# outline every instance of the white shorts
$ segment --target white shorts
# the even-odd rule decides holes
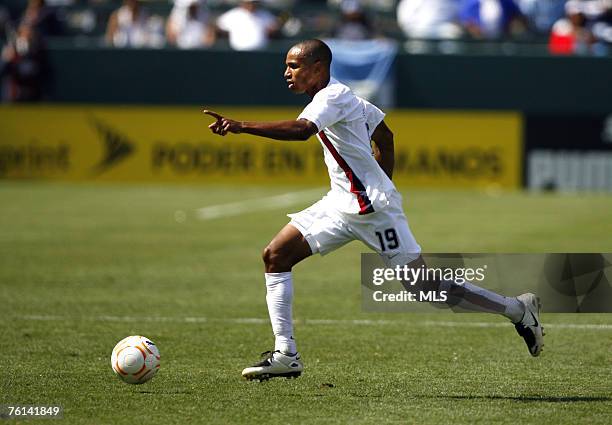
[[[418,258],[421,250],[412,233],[402,207],[402,199],[400,193],[395,193],[390,200],[390,204],[380,211],[364,215],[342,213],[333,207],[333,200],[326,197],[303,211],[293,214],[287,214],[291,219],[290,224],[300,231],[309,244],[313,254],[317,252],[324,255],[354,240],[360,240],[380,255],[388,267],[393,267],[406,264]]]

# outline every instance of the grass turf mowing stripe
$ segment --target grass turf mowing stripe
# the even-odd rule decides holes
[[[77,317],[50,315],[26,315],[14,317],[18,320],[47,321],[67,321],[78,320],[116,322],[160,322],[183,323],[209,323],[244,324],[269,324],[269,319],[257,318],[228,318],[151,316],[147,317],[113,316],[106,315]],[[364,326],[406,325],[407,321],[391,320],[348,319],[344,320],[330,319],[295,319],[295,324],[312,325]],[[411,326],[438,327],[457,327],[490,328],[507,327],[510,323],[451,321],[422,320],[418,321],[409,320]],[[545,328],[585,330],[599,330],[608,331],[612,330],[612,324],[600,324],[584,323],[580,324],[558,323],[546,323]]]
[[[317,188],[298,192],[292,192],[261,198],[249,199],[242,201],[208,206],[196,210],[197,216],[200,220],[206,220],[236,216],[257,211],[273,210],[294,205],[306,201],[318,199],[325,194],[326,189],[322,188]]]

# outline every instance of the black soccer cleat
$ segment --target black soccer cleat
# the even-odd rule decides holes
[[[531,293],[525,293],[516,298],[525,305],[525,312],[521,321],[514,324],[517,332],[524,340],[531,355],[537,357],[541,352],[544,345],[543,340],[543,328],[540,322],[539,313],[541,306],[539,298]]]

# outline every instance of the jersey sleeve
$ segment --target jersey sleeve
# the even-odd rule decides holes
[[[316,125],[319,131],[334,124],[342,119],[344,115],[343,110],[339,101],[339,96],[319,92],[305,108],[298,117],[298,119],[306,119]],[[322,93],[322,97],[318,95]]]
[[[360,98],[360,101],[364,104],[365,112],[365,117],[368,130],[368,136],[371,137],[376,128],[383,120],[385,116],[384,112],[374,105],[366,100]]]

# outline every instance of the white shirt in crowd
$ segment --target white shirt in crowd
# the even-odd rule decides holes
[[[339,211],[350,214],[365,214],[382,209],[388,205],[390,197],[396,190],[394,185],[376,161],[372,153],[370,138],[376,127],[383,119],[385,115],[380,109],[355,95],[350,88],[332,78],[328,85],[317,93],[297,119],[307,119],[316,125],[319,131],[318,138],[323,146],[324,156],[331,182],[331,189],[328,194]]]
[[[397,9],[397,19],[400,27],[408,37],[415,38],[438,38],[447,39],[458,38],[461,34],[461,28],[454,22],[458,20],[458,1],[454,0],[400,0]]]
[[[229,42],[231,47],[235,50],[255,50],[264,48],[268,42],[268,30],[274,27],[277,19],[269,12],[261,9],[251,12],[242,7],[237,7],[228,11],[219,17],[217,21],[217,25],[220,29],[229,33]]]

